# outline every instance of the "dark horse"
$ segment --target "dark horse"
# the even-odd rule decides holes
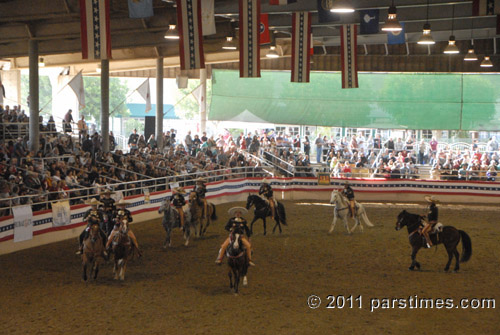
[[[272,216],[271,208],[268,203],[259,196],[250,194],[247,199],[246,209],[250,209],[253,205],[255,207],[253,220],[251,221],[250,228],[251,234],[253,234],[253,223],[259,219],[263,219],[264,235],[266,235],[266,217]],[[280,202],[276,201],[277,203],[277,214],[275,220],[276,223],[273,229],[273,234],[278,226],[280,234],[282,233],[281,224],[287,225],[286,219],[286,215],[284,207]]]
[[[441,231],[429,235],[433,245],[444,244],[449,258],[444,270],[448,271],[454,255],[456,259],[456,263],[454,271],[459,271],[459,262],[466,262],[470,259],[472,252],[472,247],[471,240],[468,234],[451,226],[443,226]],[[412,252],[411,256],[412,262],[409,268],[410,270],[414,270],[414,268],[420,269],[420,263],[416,261],[416,255],[419,249],[423,247],[425,243],[423,237],[420,233],[420,229],[423,225],[423,217],[419,215],[410,213],[404,210],[398,215],[396,226],[396,230],[400,230],[403,226],[407,226],[409,242],[412,247]],[[462,257],[459,261],[459,253],[457,250],[457,246],[461,239],[462,241]]]
[[[230,243],[226,250],[226,255],[228,259],[228,264],[230,268],[228,274],[230,281],[230,288],[234,288],[235,295],[238,293],[239,283],[242,276],[243,278],[243,286],[247,285],[247,280],[246,276],[248,269],[248,262],[246,254],[246,250],[241,242],[241,237],[244,233],[242,228],[238,227],[231,233],[230,238]],[[233,283],[232,276],[234,273],[234,285]]]
[[[99,266],[103,259],[103,254],[104,248],[103,243],[100,232],[99,224],[96,223],[91,225],[89,232],[89,236],[84,240],[83,245],[82,261],[83,269],[82,279],[87,282],[87,269],[90,264],[90,271],[89,276],[92,277],[92,273],[94,274],[92,279],[96,280],[99,270]]]
[[[128,260],[132,256],[134,247],[130,238],[128,235],[128,231],[129,229],[127,220],[123,220],[120,225],[118,232],[114,237],[112,244],[112,248],[114,255],[114,267],[113,271],[115,280],[119,279],[124,280],[125,276],[126,268]]]

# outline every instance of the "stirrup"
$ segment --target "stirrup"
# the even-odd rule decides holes
[[[253,264],[253,261],[249,261],[248,264],[251,266],[256,266],[254,262]]]
[[[222,264],[222,260],[220,259],[218,259],[214,262],[218,265],[221,265]]]

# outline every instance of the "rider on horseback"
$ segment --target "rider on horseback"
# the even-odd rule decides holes
[[[102,210],[98,209],[98,205],[103,204],[94,198],[90,199],[92,200],[85,202],[92,207],[86,211],[82,219],[88,223],[86,227],[79,237],[79,249],[75,254],[83,254],[83,241],[88,238],[90,229],[93,224],[98,224],[99,226],[104,222],[103,217]],[[105,246],[106,240],[106,235],[101,228],[99,230],[104,247]],[[105,251],[103,256],[107,257],[107,253]]]
[[[105,219],[107,223],[106,232],[108,234],[111,232],[112,228],[112,224],[113,218],[115,214],[116,208],[114,199],[110,197],[114,192],[110,190],[107,190],[101,193],[100,194],[100,200],[103,204],[102,209],[104,213]]]
[[[173,190],[175,193],[172,198],[171,202],[178,212],[180,220],[180,225],[181,229],[184,227],[185,217],[183,206],[186,205],[186,201],[184,197],[185,193],[186,194],[185,190],[181,187],[178,187]]]
[[[272,215],[273,218],[276,219],[276,215],[275,204],[273,194],[273,190],[271,186],[268,181],[265,179],[263,180],[259,190],[259,195],[264,195],[268,202],[269,203]]]
[[[433,196],[428,196],[428,195],[423,198],[430,204],[428,208],[429,212],[428,210],[427,220],[425,223],[423,230],[422,228],[422,233],[424,236],[427,242],[427,246],[425,247],[429,248],[433,245],[431,240],[429,236],[429,232],[436,223],[437,223],[438,219],[438,209],[436,205],[436,204],[440,202]]]
[[[114,219],[115,224],[113,229],[107,241],[106,245],[106,249],[110,248],[112,242],[115,236],[118,232],[122,221],[125,220],[129,223],[133,221],[130,211],[125,208],[129,203],[124,201],[122,198],[116,205],[118,208],[116,212],[116,215]],[[127,233],[137,250],[139,255],[141,254],[137,240],[134,234],[130,228]]]
[[[246,209],[242,207],[232,207],[228,212],[231,217],[225,227],[225,229],[231,231],[231,233],[238,228],[242,228],[249,238],[250,236],[250,232],[247,226],[247,221],[241,216],[247,213]],[[251,244],[245,236],[240,236],[241,240],[241,243],[245,246],[247,258],[249,265],[255,266],[251,259]],[[221,246],[216,262],[216,264],[221,264],[226,250],[230,243],[231,239],[231,234],[224,242]]]
[[[200,177],[201,178],[196,179],[196,184],[194,188],[194,190],[198,196],[198,197],[203,203],[203,212],[202,219],[206,219],[207,213],[207,207],[206,194],[207,190],[205,185],[206,181],[205,179]]]
[[[354,217],[355,211],[355,205],[354,192],[347,181],[344,184],[344,189],[342,190],[342,194],[348,199],[349,209],[351,217],[352,218]]]

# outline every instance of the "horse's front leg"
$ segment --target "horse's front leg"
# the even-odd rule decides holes
[[[187,247],[189,243],[190,233],[190,227],[185,225],[184,230],[184,234],[185,244],[183,244]]]
[[[230,269],[228,273],[228,276],[230,280],[230,286],[231,290],[233,288],[232,275],[232,270]]]
[[[82,280],[86,282],[87,280],[87,264],[84,260],[82,268]]]
[[[206,223],[203,229],[202,235],[203,233],[204,235],[206,231],[211,222],[210,216],[208,214],[206,218]]]
[[[333,232],[336,224],[337,218],[337,213],[335,209],[334,211],[334,215],[331,225],[329,232],[328,230],[328,234],[334,233]]]
[[[254,215],[254,217],[250,224],[250,230],[252,236],[253,234],[253,225],[255,221],[256,223],[257,218],[258,217]]]
[[[278,219],[277,217],[275,220],[276,223],[274,227],[273,228],[273,235],[275,232],[277,226],[279,228],[279,232],[281,235],[282,231],[280,221],[279,217]]]
[[[413,271],[415,268],[420,269],[420,263],[416,261],[416,255],[418,251],[420,248],[420,246],[416,246],[414,247],[413,247],[411,256],[412,262],[409,268],[409,270]]]
[[[93,280],[96,280],[98,275],[99,269],[99,262],[97,259],[95,262],[94,269],[94,273]]]
[[[349,228],[348,219],[348,214],[347,214],[343,217],[342,217],[344,224],[345,227],[348,234],[351,234],[354,229],[356,227],[352,227],[354,228],[352,229]]]
[[[266,233],[266,217],[264,217],[262,218],[263,222],[263,227],[264,231],[263,234],[265,237]]]

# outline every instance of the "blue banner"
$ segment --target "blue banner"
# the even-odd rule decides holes
[[[153,7],[152,0],[128,0],[129,12],[129,17],[132,18],[144,18],[151,17],[154,15],[153,11]]]
[[[360,35],[373,34],[377,34],[379,31],[379,10],[377,9],[373,9],[369,10],[361,10],[359,11],[360,19]]]
[[[399,44],[403,44],[406,42],[405,37],[405,26],[404,22],[400,22],[401,25],[403,29],[399,32],[388,32],[387,34],[388,40],[388,44],[391,45]]]

